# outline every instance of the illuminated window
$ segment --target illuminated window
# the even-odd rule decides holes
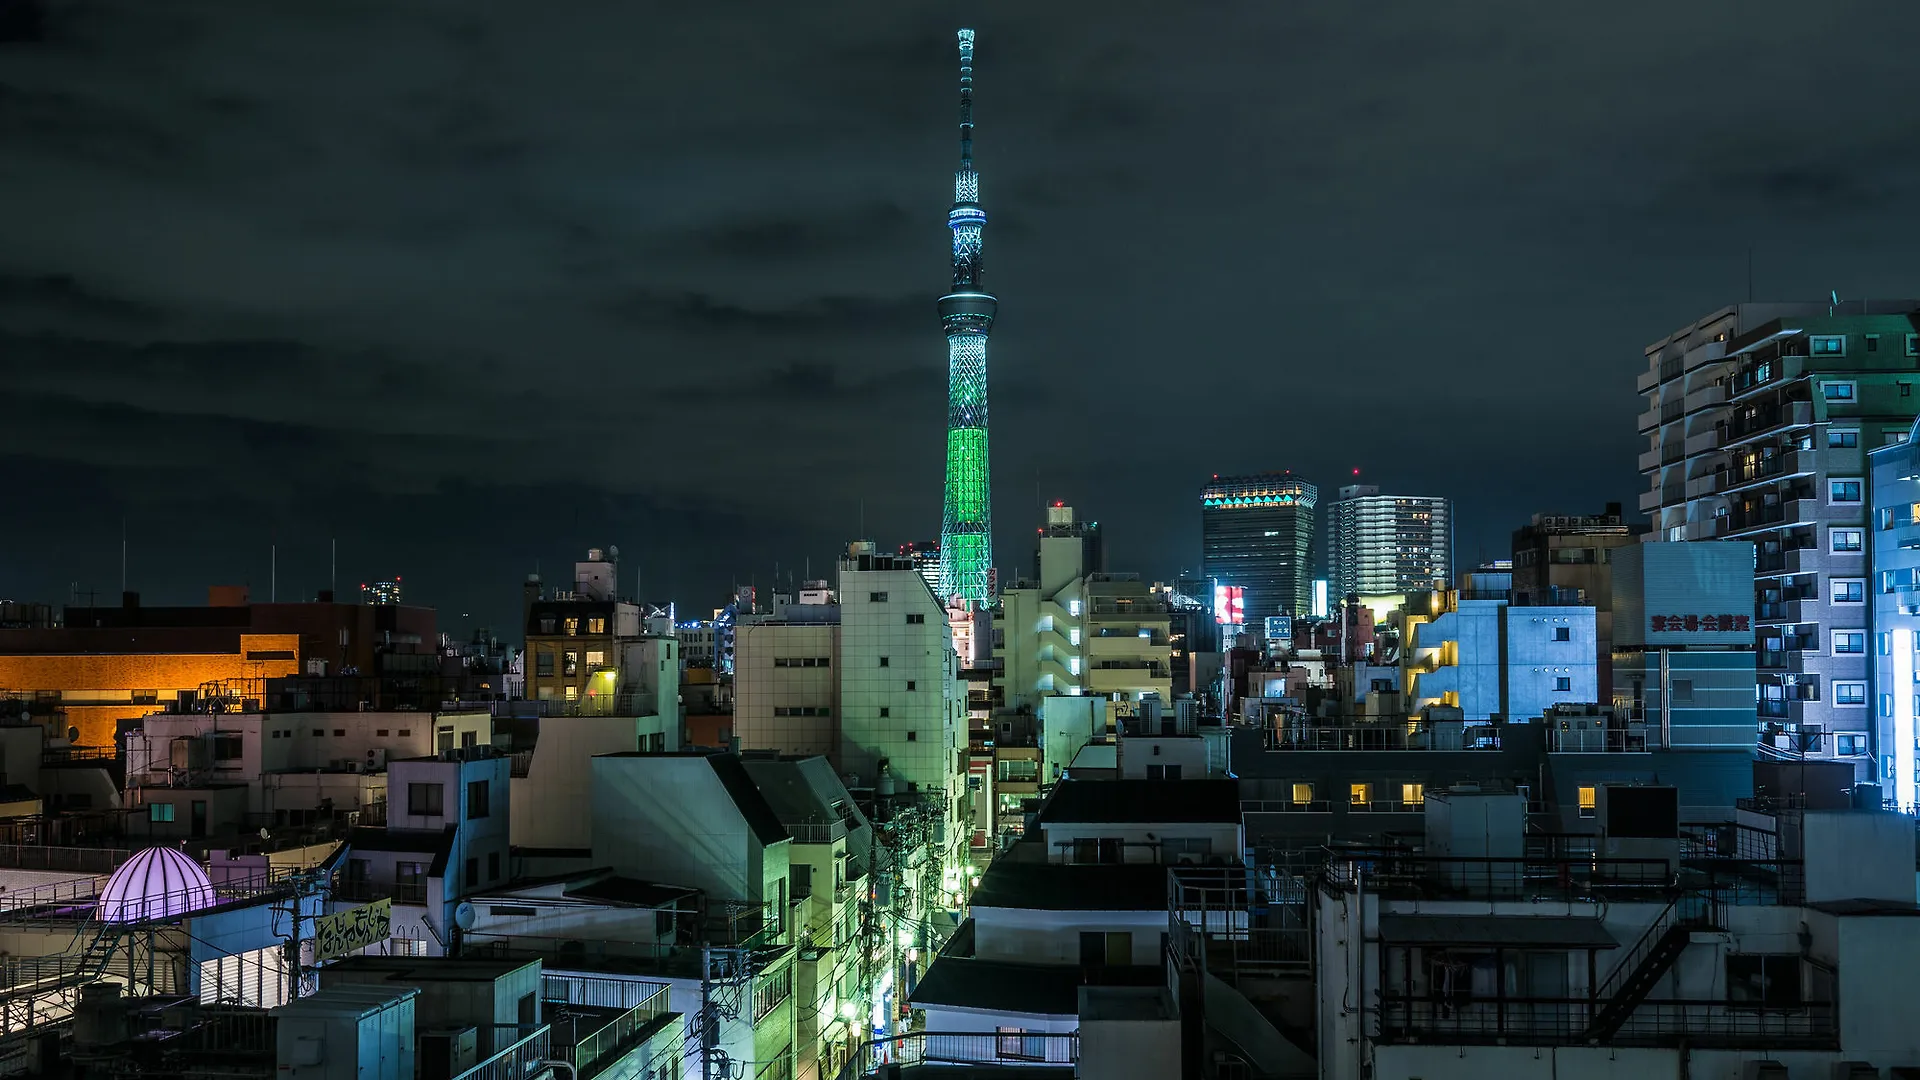
[[[588,633],[594,635],[602,635],[606,633],[606,617],[596,616],[588,619]]]
[[[569,677],[576,676],[578,672],[580,655],[578,651],[568,650],[563,654],[562,675]]]
[[[605,652],[598,650],[589,650],[586,654],[586,660],[587,664],[590,669],[604,665],[605,659]]]
[[[1810,337],[1810,354],[1816,356],[1841,356],[1845,354],[1845,337],[1838,335],[1822,335]]]
[[[1589,785],[1583,785],[1578,788],[1577,796],[1578,802],[1578,816],[1582,818],[1591,818],[1596,816],[1597,810],[1597,798],[1596,787]]]
[[[565,635],[570,636],[578,636],[580,629],[580,619],[577,617],[567,617],[564,622]]]
[[[578,687],[570,684],[564,688],[564,697],[568,702],[576,701],[578,697]]]
[[[1082,612],[1082,601],[1078,599],[1073,599],[1068,601],[1068,612],[1070,616],[1079,616]]]
[[[170,823],[175,821],[175,806],[170,803],[154,803],[149,805],[149,821],[156,823]]]
[[[1424,785],[1420,783],[1404,783],[1402,787],[1402,803],[1409,805],[1422,805],[1424,801]]]
[[[1301,805],[1311,802],[1313,798],[1313,787],[1311,783],[1297,782],[1292,785],[1292,800],[1294,804]]]
[[[1355,805],[1363,805],[1369,803],[1369,785],[1365,783],[1351,783],[1350,788],[1350,802]]]

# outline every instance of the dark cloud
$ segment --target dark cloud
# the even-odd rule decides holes
[[[577,4],[527,11],[489,5],[0,0],[0,377],[7,391],[0,471],[44,524],[0,540],[0,595],[60,596],[71,580],[116,577],[119,518],[134,517],[136,585],[191,600],[206,581],[261,574],[273,543],[311,579],[326,534],[356,551],[354,575],[399,572],[445,608],[511,613],[520,575],[590,544],[614,543],[695,609],[740,579],[829,554],[861,521],[884,542],[932,536],[939,516],[947,359],[933,302],[948,280],[946,213],[956,149],[952,15],[866,0],[834,7]],[[1459,7],[1381,0],[1362,19],[1335,5],[1243,5],[1228,11],[1123,0],[979,7],[977,151],[988,212],[987,285],[1003,298],[993,346],[993,447],[1003,566],[1023,565],[1022,538],[1041,501],[1064,497],[1106,525],[1115,566],[1165,575],[1198,556],[1193,489],[1209,473],[1271,468],[1457,497],[1462,551],[1494,554],[1528,513],[1636,502],[1635,380],[1645,344],[1743,294],[1749,246],[1762,294],[1887,295],[1910,290],[1916,154],[1895,103],[1920,97],[1920,69],[1863,60],[1842,79],[1765,77],[1816,56],[1862,56],[1860,26],[1891,42],[1920,30],[1920,9],[1867,1],[1677,5],[1628,0],[1599,16],[1508,0]]]

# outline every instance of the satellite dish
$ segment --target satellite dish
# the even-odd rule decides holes
[[[471,930],[475,921],[475,910],[472,904],[464,901],[456,906],[453,915],[453,921],[458,928],[463,931]]]
[[[259,838],[263,841],[269,840],[271,837],[269,829],[263,826],[263,827],[259,829]]]
[[[619,556],[619,548],[616,546],[609,546],[608,553],[610,559],[617,560]]]

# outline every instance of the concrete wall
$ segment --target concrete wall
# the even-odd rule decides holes
[[[736,628],[733,734],[739,736],[743,749],[771,749],[785,753],[835,754],[839,748],[834,734],[840,713],[840,626],[833,624],[744,623]],[[796,708],[824,710],[825,715],[803,716],[781,715],[776,711]],[[791,666],[796,661],[814,661],[816,666]]]
[[[1149,766],[1178,766],[1180,779],[1203,779],[1208,777],[1208,758],[1206,745],[1197,736],[1153,738],[1142,737],[1122,738],[1117,746],[1117,761],[1120,776],[1124,778],[1146,778]]]
[[[591,759],[597,755],[639,750],[643,726],[655,718],[581,716],[571,717],[550,716],[539,720],[539,735],[525,777],[511,777],[510,833],[513,846],[536,848],[587,848],[591,846]]]
[[[971,910],[975,920],[976,956],[981,959],[1029,963],[1076,965],[1080,964],[1080,932],[1124,932],[1132,934],[1132,964],[1152,966],[1161,962],[1161,939],[1167,931],[1168,917],[1164,910],[1142,911],[1064,911],[978,907]]]
[[[592,834],[593,862],[628,876],[692,886],[707,891],[713,899],[776,899],[778,883],[788,879],[788,842],[777,843],[771,852],[764,850],[703,756],[603,756],[592,759],[592,815],[600,826]]]
[[[1592,703],[1602,701],[1598,684],[1596,615],[1594,607],[1508,607],[1505,612],[1506,688],[1506,714],[1509,720],[1522,721],[1544,716],[1556,703]],[[1557,640],[1557,631],[1568,630],[1568,641]],[[1562,679],[1567,680],[1568,690],[1557,689]]]
[[[1071,842],[1078,839],[1119,838],[1127,842],[1124,848],[1124,861],[1131,863],[1150,863],[1160,861],[1154,842],[1175,839],[1205,839],[1210,842],[1212,853],[1230,859],[1241,857],[1244,846],[1244,834],[1240,823],[1201,823],[1187,822],[1110,824],[1077,823],[1043,823],[1040,828],[1046,837],[1048,861],[1067,862],[1071,856]]]

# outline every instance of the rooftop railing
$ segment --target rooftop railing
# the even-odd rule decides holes
[[[918,1032],[867,1042],[856,1048],[838,1073],[837,1080],[857,1080],[890,1065],[959,1065],[1072,1068],[1078,1061],[1078,1033],[1048,1034],[1027,1032],[996,1034]]]
[[[1603,1002],[1584,998],[1488,998],[1476,996],[1411,996],[1386,992],[1381,999],[1381,1037],[1387,1042],[1472,1044],[1583,1045],[1587,1026]],[[1824,1049],[1838,1046],[1836,1009],[1829,1003],[1812,1003],[1786,1007],[1717,1000],[1645,1000],[1633,1009],[1609,1043],[1618,1046],[1670,1046],[1684,1042],[1694,1048],[1745,1049]]]
[[[541,1063],[553,1061],[551,1029],[549,1025],[541,1026],[458,1076],[454,1080],[534,1080],[552,1071],[551,1066],[543,1067]]]
[[[601,1065],[608,1064],[633,1047],[641,1036],[669,1011],[670,986],[666,984],[646,984],[656,987],[648,997],[609,1016],[605,1012],[610,1006],[583,1006],[605,1017],[603,1022],[596,1024],[591,1022],[595,1017],[577,1014],[568,1016],[569,1023],[559,1037],[572,1040],[570,1048],[563,1048],[564,1057],[573,1063],[577,1076],[590,1076]]]

